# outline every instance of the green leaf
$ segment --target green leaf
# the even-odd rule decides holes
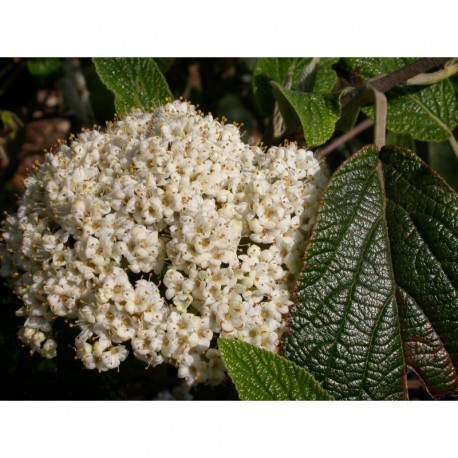
[[[321,58],[317,59],[307,58],[260,58],[254,70],[253,85],[253,89],[255,100],[261,112],[265,116],[272,115],[275,103],[275,99],[272,92],[271,81],[276,82],[289,89],[311,92],[330,92],[338,80],[336,72],[331,67],[340,59],[336,58]],[[285,83],[289,80],[289,84]]]
[[[397,133],[409,135],[418,140],[440,142],[447,140],[451,135],[452,130],[456,127],[458,120],[458,105],[452,84],[448,79],[429,86],[406,86],[394,88],[386,94],[388,103],[387,128]],[[357,80],[362,83],[372,78],[395,71],[416,60],[415,58],[354,58],[343,60],[343,65],[353,74],[352,79]],[[374,120],[374,105],[363,107],[363,112]]]
[[[27,61],[27,67],[29,71],[32,75],[36,77],[41,78],[47,77],[58,72],[62,70],[62,64],[58,58],[28,58]]]
[[[255,100],[261,112],[265,116],[272,115],[275,103],[275,99],[272,93],[272,89],[270,83],[272,81],[283,84],[288,75],[291,75],[291,84],[293,84],[299,79],[302,72],[307,65],[311,62],[312,58],[260,58],[257,63],[253,76],[253,89]]]
[[[278,102],[280,110],[288,127],[291,129],[296,123],[291,113],[291,107],[299,120],[303,128],[305,141],[309,147],[321,145],[327,141],[334,133],[335,125],[340,116],[340,94],[329,94],[307,93],[289,90],[274,82],[272,84],[274,94]]]
[[[135,108],[140,108],[145,110],[149,110],[153,107],[164,103],[172,97],[166,81],[153,59],[149,58],[94,58],[93,60],[97,71],[102,81],[115,95],[115,103],[116,109],[119,114],[124,114]]]
[[[0,110],[0,119],[4,125],[8,127],[12,132],[16,132],[18,126],[17,122],[13,113],[8,111],[2,110]]]
[[[452,130],[456,127],[458,119],[458,107],[453,88],[449,80],[444,80],[438,83],[423,87],[404,87],[391,90],[387,94],[388,105],[387,128],[394,132],[410,135],[418,140],[440,142],[447,140],[452,134]],[[374,106],[363,107],[365,113],[374,120]]]
[[[421,376],[429,392],[436,397],[458,395],[458,196],[448,185],[411,151],[400,147],[384,147],[379,152],[375,146],[368,146],[356,153],[336,171],[325,191],[321,208],[305,258],[303,271],[297,287],[298,304],[292,311],[290,333],[286,336],[283,352],[285,356],[312,373],[322,386],[338,399],[405,399],[407,395],[406,374],[410,367]]]
[[[244,342],[219,338],[218,345],[226,368],[237,389],[240,399],[245,400],[331,400],[334,398],[323,390],[313,377],[302,368],[282,357]]]
[[[359,79],[361,83],[375,77],[381,76],[385,74],[393,72],[417,60],[416,58],[346,58],[342,60],[342,64],[348,71],[353,73],[352,79],[355,80]]]
[[[319,62],[317,66],[317,71],[315,81],[313,88],[313,92],[330,92],[334,87],[338,79],[337,74],[333,69],[332,66],[338,62],[339,58],[320,58]]]
[[[356,106],[350,109],[344,107],[342,108],[341,115],[335,126],[336,130],[339,130],[345,132],[350,131],[355,125],[361,110],[360,106]],[[341,93],[341,98],[348,91],[344,90]]]

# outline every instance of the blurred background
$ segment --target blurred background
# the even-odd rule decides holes
[[[0,60],[0,209],[2,214],[15,212],[17,197],[20,193],[27,170],[61,139],[67,139],[69,135],[113,119],[115,111],[113,94],[101,82],[90,59],[58,58],[8,58]],[[76,334],[64,324],[56,327],[56,337],[59,346],[57,358],[47,361],[23,348],[16,334],[21,321],[14,314],[20,305],[5,282],[0,278],[0,398],[17,400],[128,399],[136,400],[159,399],[238,399],[231,382],[215,388],[199,386],[188,392],[177,377],[175,368],[164,364],[154,369],[147,369],[143,363],[131,356],[121,366],[119,370],[100,374],[85,369],[80,361],[74,359],[73,342]],[[174,97],[183,97],[200,106],[203,111],[243,124],[244,140],[250,143],[261,141],[269,124],[256,107],[253,97],[251,76],[257,59],[215,58],[189,59],[160,58],[155,60],[164,74]],[[441,173],[451,186],[458,190],[458,162],[447,144],[432,144],[417,142],[409,146]],[[324,146],[331,171],[361,147],[373,141],[373,130],[369,128],[345,141],[335,142],[342,133],[338,133]],[[412,399],[428,399],[420,381],[412,374],[409,383]],[[398,143],[399,139],[389,133],[387,143]]]

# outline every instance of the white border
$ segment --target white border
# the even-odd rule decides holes
[[[377,402],[364,402],[49,402],[3,402],[0,430],[1,450],[11,452],[2,456],[31,456],[38,458],[98,456],[116,458],[155,456],[195,458],[210,457],[250,457],[377,458],[412,456],[418,458],[436,456],[456,456],[455,435],[456,402]]]
[[[457,56],[456,25],[456,6],[444,1],[406,0],[401,2],[349,0],[284,0],[280,1],[218,0],[90,0],[68,1],[57,0],[23,1],[16,0],[2,3],[2,56],[288,56]],[[100,402],[2,402],[0,426],[1,450],[11,452],[3,456],[63,457],[106,456],[110,457],[177,456],[188,458],[208,456],[223,457],[340,457],[365,458],[412,456],[419,457],[455,455],[456,403],[396,403],[378,402],[302,403],[270,403],[202,402],[194,403]]]
[[[81,57],[104,56],[166,56],[183,57],[200,56],[217,57],[300,56],[440,56],[457,55],[456,29],[457,7],[455,2],[444,0],[404,0],[395,2],[390,0],[263,0],[139,0],[16,0],[2,3],[2,41],[0,54],[4,56],[76,56]]]

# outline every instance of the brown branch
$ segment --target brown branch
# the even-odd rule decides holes
[[[396,86],[403,84],[409,79],[430,69],[444,64],[451,58],[422,58],[393,72],[377,78],[367,81],[366,83],[351,90],[341,97],[341,102],[342,112],[349,111],[359,105],[367,103],[373,100],[373,88],[382,93],[384,93]]]
[[[347,92],[343,94],[340,100],[341,108],[341,117],[362,105],[364,105],[374,100],[374,89],[380,93],[383,94],[396,86],[404,84],[411,78],[417,75],[425,72],[435,67],[440,67],[450,60],[448,56],[447,58],[421,58],[391,73],[374,78],[359,86],[351,88],[347,88]],[[287,133],[280,138],[274,139],[273,143],[277,144],[294,135],[296,141],[304,137],[302,128],[299,132]],[[333,141],[322,150],[322,154],[328,154],[331,150],[335,148]],[[353,130],[335,140],[340,142],[347,134],[352,134],[348,139],[356,135]],[[369,127],[367,125],[363,130]]]
[[[432,68],[444,65],[450,58],[423,58],[405,66],[400,69],[373,81],[370,85],[380,92],[384,93],[396,86],[404,83],[409,79],[416,75],[426,72]]]
[[[458,58],[453,58],[447,62],[443,68],[434,72],[428,73],[422,73],[415,76],[406,81],[406,85],[427,85],[434,84],[450,77],[458,73]]]
[[[367,118],[351,130],[343,134],[334,140],[322,149],[320,151],[321,155],[326,156],[340,146],[347,142],[354,137],[358,135],[365,130],[371,127],[375,123],[371,119]]]

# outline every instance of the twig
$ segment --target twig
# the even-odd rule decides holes
[[[367,118],[351,130],[343,134],[334,140],[329,144],[321,150],[321,154],[324,156],[330,153],[340,146],[342,145],[365,130],[371,127],[375,123],[371,119]]]
[[[393,72],[369,81],[366,84],[356,87],[342,96],[341,103],[342,111],[350,111],[358,106],[369,102],[373,100],[373,93],[372,88],[382,93],[386,92],[398,85],[404,84],[409,79],[432,68],[440,66],[446,63],[451,58],[422,58]]]
[[[370,83],[372,87],[383,93],[387,92],[395,86],[403,84],[409,79],[432,68],[444,65],[451,58],[423,58],[405,66],[400,69],[375,80]]]
[[[387,100],[385,94],[375,89],[373,89],[375,100],[375,126],[374,141],[377,147],[381,148],[385,145],[386,131],[387,105]]]
[[[340,100],[341,108],[341,117],[355,109],[374,100],[374,90],[383,94],[396,86],[404,84],[411,78],[417,75],[425,72],[435,67],[439,67],[450,61],[450,57],[444,58],[425,58],[419,59],[393,72],[373,79],[368,81],[364,84],[353,88],[349,88],[342,96]],[[304,137],[302,129],[294,134],[297,140]],[[273,143],[279,143],[288,137],[288,133],[279,138],[275,139]],[[322,150],[327,152],[332,143]]]
[[[406,85],[428,85],[436,83],[448,78],[454,74],[458,73],[458,59],[452,59],[451,61],[447,62],[444,68],[435,72],[429,73],[422,73],[415,76],[406,81]]]

